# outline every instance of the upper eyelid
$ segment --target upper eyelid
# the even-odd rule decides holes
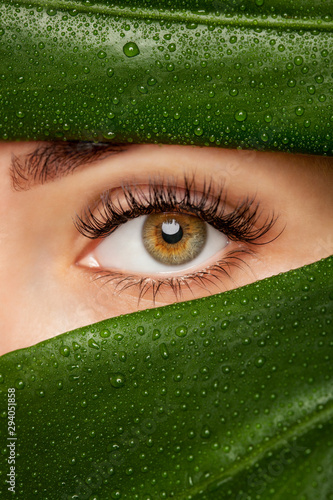
[[[259,227],[255,227],[262,218],[262,213],[259,202],[255,202],[255,195],[251,198],[245,197],[235,206],[234,210],[226,214],[225,210],[227,205],[227,194],[222,185],[216,185],[212,179],[204,179],[201,190],[197,189],[194,176],[189,177],[185,174],[182,187],[172,179],[150,179],[148,186],[149,190],[148,199],[141,186],[130,184],[122,185],[122,191],[130,212],[134,205],[141,205],[142,211],[138,210],[136,217],[148,212],[144,210],[150,204],[155,210],[170,211],[177,200],[177,190],[182,189],[184,194],[177,207],[180,212],[182,207],[188,209],[192,204],[192,214],[197,215],[223,233],[223,227],[227,232],[232,225],[233,229],[231,236],[235,240],[239,239],[254,244],[264,244],[256,241],[271,231],[278,218],[274,213],[266,216],[265,220],[261,220]],[[128,220],[126,212],[118,200],[118,206],[115,202],[115,189],[110,189],[100,195],[101,208],[95,214],[96,204],[87,207],[81,216],[77,215],[74,224],[77,230],[86,237],[93,239],[108,236],[115,229]],[[263,243],[268,243],[274,240],[282,233],[283,229],[273,238]],[[211,205],[207,204],[211,198]],[[244,229],[247,220],[246,232]],[[146,205],[142,202],[146,200]],[[198,202],[198,206],[193,205]]]

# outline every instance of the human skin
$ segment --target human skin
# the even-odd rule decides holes
[[[333,159],[301,155],[167,145],[132,145],[118,155],[109,156],[79,168],[72,174],[45,184],[15,190],[10,168],[13,155],[23,157],[37,148],[35,143],[1,143],[0,148],[0,216],[0,250],[1,354],[31,345],[69,330],[122,314],[222,292],[314,262],[333,253],[332,223],[333,203]],[[194,269],[190,262],[174,272],[179,278],[208,269],[231,249],[240,252],[239,268],[231,264],[228,269],[229,274],[201,282],[191,279],[189,287],[181,285],[178,296],[169,286],[163,286],[155,296],[150,289],[139,299],[138,287],[132,286],[124,290],[115,282],[96,278],[96,269],[85,266],[82,258],[98,247],[101,241],[92,241],[78,232],[73,221],[106,190],[120,188],[123,184],[134,183],[145,189],[150,180],[156,178],[171,182],[182,188],[184,177],[194,179],[199,191],[205,180],[227,193],[228,206],[235,206],[247,197],[259,203],[261,213],[258,224],[275,215],[275,223],[259,245],[232,242]],[[113,246],[117,246],[117,230],[107,238],[113,238]],[[131,274],[131,261],[127,269],[121,269],[122,275]],[[154,280],[157,274],[144,272]],[[161,273],[157,279],[164,279]]]

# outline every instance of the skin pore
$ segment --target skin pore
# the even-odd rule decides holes
[[[28,182],[15,185],[11,168],[13,156],[20,159],[24,169],[24,158],[39,146],[35,143],[1,143],[0,148],[0,215],[0,299],[1,305],[0,354],[31,345],[58,334],[111,317],[182,300],[189,300],[225,291],[314,262],[333,253],[332,223],[333,203],[333,160],[309,156],[186,146],[130,145],[118,154],[105,154],[92,158],[83,150],[81,159],[71,173],[58,179],[53,171],[45,183]],[[101,221],[101,195],[107,192],[117,207],[129,208],[125,193],[145,193],[148,198],[149,186],[154,185],[159,194],[169,185],[175,186],[172,191],[178,201],[183,199],[186,182],[194,193],[192,201],[197,201],[210,183],[212,189],[208,197],[210,205],[221,191],[226,214],[236,210],[246,200],[252,200],[246,215],[253,213],[258,203],[254,226],[259,228],[272,220],[271,228],[256,241],[246,242],[228,238],[228,245],[217,251],[195,266],[189,262],[166,272],[149,272],[153,264],[152,257],[147,258],[145,271],[139,273],[134,267],[140,251],[132,251],[127,242],[132,238],[140,239],[140,232],[119,239],[121,227],[102,239],[90,239],[79,231],[78,216],[85,222],[88,208]],[[129,249],[128,266],[117,265],[117,255],[121,256],[123,246]],[[101,259],[97,249],[109,239]],[[169,285],[171,276],[177,277],[177,287]],[[139,287],[140,278],[144,278],[145,289]],[[221,266],[217,272],[214,265],[218,260]],[[61,170],[61,160],[54,167]],[[112,251],[110,259],[104,256]]]

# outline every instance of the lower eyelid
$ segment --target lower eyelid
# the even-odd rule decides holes
[[[235,280],[233,276],[234,269],[237,269],[249,276],[248,283],[254,280],[251,266],[247,261],[249,257],[256,257],[256,252],[243,243],[232,243],[232,247],[223,258],[217,259],[204,268],[187,275],[175,275],[171,278],[167,278],[163,275],[146,277],[134,274],[127,274],[117,271],[104,271],[100,269],[91,269],[88,271],[92,280],[104,286],[112,286],[114,295],[121,295],[125,293],[132,296],[138,297],[138,304],[142,298],[152,300],[154,304],[165,293],[172,292],[176,301],[197,298],[201,297],[204,289],[210,295],[241,286]]]

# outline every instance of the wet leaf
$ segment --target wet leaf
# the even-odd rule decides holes
[[[249,148],[333,155],[332,123],[333,119],[333,22],[331,1],[239,0],[190,1],[156,2],[141,0],[114,4],[109,1],[18,0],[0,2],[1,23],[0,34],[0,140],[44,140],[51,139],[190,144]]]
[[[200,500],[330,499],[333,489],[331,464],[333,450],[332,415],[333,341],[332,332],[333,278],[332,257],[311,265],[215,296],[118,317],[61,335],[31,347],[10,353],[0,358],[1,443],[7,443],[8,434],[7,397],[9,388],[15,388],[16,406],[16,498],[71,499],[157,499],[170,498]],[[1,479],[1,498],[9,498],[6,480],[10,450],[5,445],[0,463]]]

